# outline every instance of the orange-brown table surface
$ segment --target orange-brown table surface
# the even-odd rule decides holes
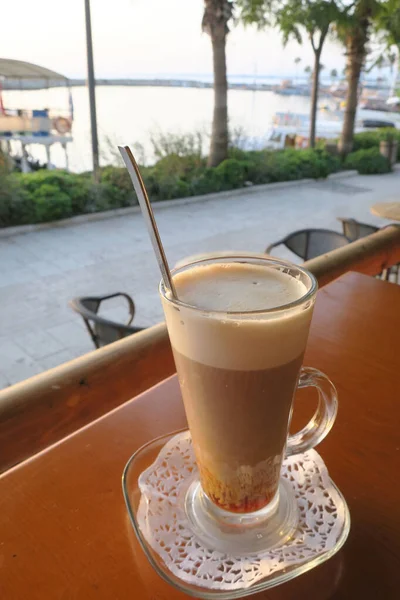
[[[159,385],[0,477],[0,600],[166,600],[187,598],[159,578],[147,562],[130,527],[121,491],[121,475],[126,461],[139,446],[157,436],[185,426],[185,419],[176,377],[172,377]],[[343,549],[330,561],[293,581],[260,594],[262,599],[394,599],[400,597],[400,495],[399,491],[400,441],[400,287],[360,275],[348,274],[319,291],[305,363],[325,371],[336,384],[341,402],[335,428],[319,448],[333,478],[346,497],[352,517],[351,533]],[[305,407],[298,398],[298,413],[304,419]]]
[[[388,219],[395,221],[400,221],[400,201],[395,201],[393,202],[383,202],[377,203],[371,207],[371,213],[380,217]]]

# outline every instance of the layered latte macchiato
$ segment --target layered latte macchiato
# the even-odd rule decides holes
[[[306,294],[307,289],[301,281],[281,270],[244,262],[219,262],[211,264],[197,265],[176,273],[173,278],[180,306],[163,297],[163,304],[203,490],[216,505],[231,512],[252,512],[268,504],[275,497],[287,437],[292,401],[307,340],[312,313],[313,303],[290,306]]]

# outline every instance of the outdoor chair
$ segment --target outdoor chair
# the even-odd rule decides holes
[[[332,230],[324,229],[304,229],[292,233],[280,240],[268,246],[265,252],[269,255],[272,249],[282,244],[295,254],[304,260],[309,260],[316,257],[346,245],[350,243],[348,239],[344,235]]]
[[[379,231],[379,227],[364,223],[358,221],[352,218],[344,218],[338,217],[338,220],[342,223],[343,233],[351,242],[377,232]]]
[[[133,300],[128,294],[119,292],[114,294],[100,297],[86,297],[76,298],[69,302],[72,309],[82,317],[92,340],[96,348],[101,347],[143,330],[143,328],[135,327],[131,325],[135,312],[135,306]],[[107,319],[98,314],[99,309],[102,302],[117,297],[124,297],[128,303],[129,319],[124,325]]]
[[[378,232],[380,228],[372,225],[360,222],[352,218],[344,218],[338,217],[338,219],[342,224],[344,234],[351,242],[367,236],[374,233]],[[385,269],[378,277],[385,280],[390,281],[390,275],[394,277],[396,284],[398,281],[399,269],[399,265],[394,265],[389,269]]]

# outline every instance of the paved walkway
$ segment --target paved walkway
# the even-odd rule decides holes
[[[141,214],[134,214],[74,226],[54,228],[0,239],[0,388],[4,387],[58,365],[91,350],[92,344],[80,318],[68,308],[68,300],[75,296],[125,291],[132,295],[136,304],[135,324],[149,326],[163,319],[157,292],[159,273]],[[233,198],[211,199],[192,204],[157,208],[156,214],[170,264],[194,253],[223,250],[263,251],[267,245],[294,230],[309,227],[323,227],[341,230],[336,216],[349,216],[378,225],[388,223],[369,214],[369,208],[374,202],[395,199],[400,196],[400,172],[382,176],[357,176],[253,193],[246,192]],[[121,305],[114,305],[105,312],[111,318],[124,319],[125,313]],[[279,256],[290,256],[282,251]]]

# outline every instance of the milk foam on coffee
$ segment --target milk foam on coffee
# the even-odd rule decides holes
[[[272,313],[253,313],[249,311],[264,311],[289,304],[303,297],[308,291],[303,283],[286,273],[266,266],[246,263],[215,263],[194,267],[174,275],[174,282],[178,297],[181,302],[200,309],[195,311],[182,305],[177,307],[163,300],[171,343],[175,350],[194,361],[218,368],[238,370],[256,370],[276,367],[294,360],[304,352],[312,313],[312,305],[285,309]]]

